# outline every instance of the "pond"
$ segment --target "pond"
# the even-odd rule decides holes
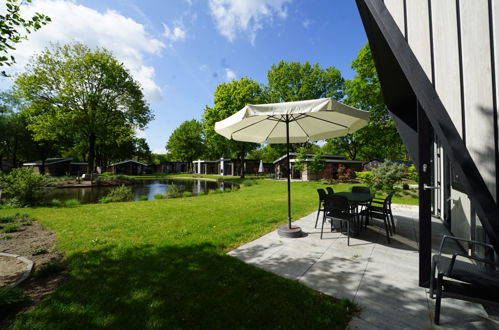
[[[146,196],[148,200],[153,200],[155,194],[165,194],[174,183],[182,192],[188,191],[197,196],[201,192],[205,193],[210,190],[220,189],[224,190],[228,188],[232,189],[235,184],[231,182],[223,181],[191,180],[167,179],[149,179],[147,180],[136,180],[135,184],[131,185],[134,196],[134,200],[138,200],[142,196]],[[103,197],[109,193],[114,187],[77,187],[75,188],[56,188],[48,189],[44,194],[44,201],[50,201],[53,199],[57,199],[61,201],[65,201],[75,199],[84,204],[91,203],[96,203]]]

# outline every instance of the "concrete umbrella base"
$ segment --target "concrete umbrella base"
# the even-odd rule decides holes
[[[303,233],[300,227],[294,226],[290,228],[288,225],[283,225],[278,227],[278,232],[279,236],[287,238],[297,238],[302,237]]]

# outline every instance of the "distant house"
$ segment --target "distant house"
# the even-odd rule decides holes
[[[108,172],[111,172],[115,174],[136,175],[146,174],[145,173],[145,168],[149,165],[133,160],[127,160],[112,164],[108,167]]]
[[[188,172],[188,163],[186,162],[177,161],[173,161],[171,162],[165,162],[161,164],[157,165],[150,165],[152,168],[152,172],[157,173],[184,173]]]
[[[46,159],[44,165],[42,160],[39,160],[32,162],[23,163],[23,167],[28,167],[33,169],[35,173],[44,174],[52,176],[79,176],[87,172],[88,163],[82,162],[73,162],[72,156],[67,158],[50,158]]]
[[[296,157],[296,153],[290,153],[291,173],[291,178],[296,179],[300,179],[305,181],[312,180],[317,180],[322,178],[331,179],[337,179],[338,167],[343,164],[348,169],[352,169],[355,171],[361,171],[363,168],[363,161],[351,160],[346,160],[344,156],[334,155],[323,155],[326,164],[324,170],[318,174],[312,173],[312,172],[307,164],[311,162],[315,154],[306,154],[305,165],[303,170],[299,171],[294,168],[293,165],[297,161]],[[285,176],[287,165],[287,156],[286,154],[273,162],[275,166],[276,174],[276,178],[284,178]]]
[[[218,160],[197,160],[193,162],[193,173],[198,174],[209,174],[225,176],[234,176],[240,174],[240,168],[241,164],[238,159],[222,158]],[[258,174],[260,164],[260,160],[244,160],[244,172],[247,174]],[[263,173],[268,174],[274,172],[274,165],[271,163],[263,163]]]

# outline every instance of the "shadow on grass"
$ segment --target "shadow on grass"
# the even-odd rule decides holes
[[[209,243],[192,246],[169,246],[165,247],[145,246],[123,248],[112,246],[84,253],[75,254],[69,257],[72,277],[47,300],[31,312],[20,316],[13,328],[48,328],[52,329],[69,328],[109,328],[130,329],[153,328],[329,328],[345,329],[355,308],[348,300],[338,300],[318,293],[294,281],[288,280],[246,264],[225,254]]]

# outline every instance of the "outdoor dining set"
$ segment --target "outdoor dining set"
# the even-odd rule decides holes
[[[391,203],[394,192],[390,192],[385,199],[376,198],[371,192],[370,188],[365,186],[353,186],[351,192],[334,192],[333,187],[326,187],[326,189],[317,189],[319,197],[319,204],[315,226],[317,228],[320,215],[322,211],[321,240],[323,237],[324,229],[324,225],[329,219],[331,226],[331,232],[335,229],[340,232],[344,232],[344,227],[346,228],[347,244],[350,245],[350,236],[358,236],[363,229],[374,219],[382,220],[386,234],[387,241],[390,243],[390,238],[395,232],[395,224],[391,209]]]

